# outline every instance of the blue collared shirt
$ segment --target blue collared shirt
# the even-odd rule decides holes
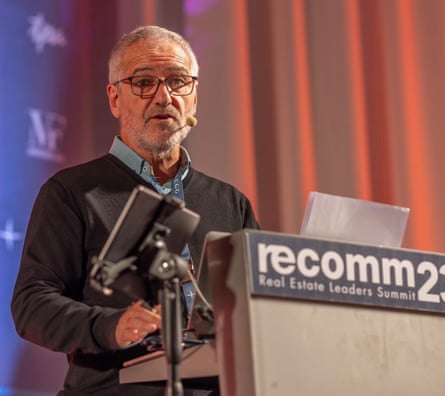
[[[172,192],[173,182],[174,179],[167,180],[162,186],[153,174],[151,165],[136,153],[129,147],[117,136],[113,139],[113,142],[109,152],[120,160],[131,169],[152,185],[159,194],[163,195],[167,195]],[[191,160],[188,151],[181,145],[181,150],[180,165],[177,176],[181,173],[181,181],[183,181],[187,175],[191,166]]]

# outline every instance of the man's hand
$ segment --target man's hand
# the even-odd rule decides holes
[[[160,307],[158,306],[153,309],[145,308],[142,301],[139,301],[129,307],[120,318],[115,330],[115,337],[116,341],[121,347],[125,347],[132,343],[141,341],[146,335],[154,332],[161,327]]]

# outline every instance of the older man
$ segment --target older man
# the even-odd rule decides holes
[[[144,26],[136,29],[121,38],[112,51],[109,63],[109,82],[107,90],[111,112],[120,122],[119,136],[115,137],[109,153],[90,162],[60,171],[43,185],[36,200],[28,227],[21,264],[12,301],[11,308],[18,333],[25,339],[49,349],[66,353],[69,360],[69,369],[60,395],[164,395],[165,383],[119,384],[118,372],[124,361],[139,353],[137,343],[144,335],[157,331],[161,321],[160,314],[146,309],[144,305],[118,293],[106,297],[93,289],[88,281],[92,260],[100,251],[132,190],[139,185],[144,185],[164,195],[171,194],[184,201],[187,207],[200,215],[201,219],[197,229],[187,244],[191,261],[198,262],[206,233],[211,230],[231,232],[244,228],[258,228],[249,200],[234,187],[201,173],[192,167],[189,154],[181,144],[196,121],[198,77],[198,63],[190,45],[178,34],[156,26]],[[218,394],[218,385],[184,381],[185,395],[205,395]]]

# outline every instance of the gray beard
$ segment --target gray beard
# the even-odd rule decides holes
[[[180,129],[176,131],[166,140],[161,141],[154,143],[150,143],[145,139],[143,134],[137,134],[136,139],[137,145],[143,149],[144,151],[148,151],[156,154],[160,158],[166,155],[170,152],[177,146],[181,144],[189,134],[191,128],[187,126]]]

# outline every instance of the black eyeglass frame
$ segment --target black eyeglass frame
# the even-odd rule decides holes
[[[160,78],[156,76],[148,75],[132,75],[134,76],[125,77],[111,84],[116,85],[122,83],[130,84],[131,90],[134,95],[140,97],[144,99],[151,98],[155,96],[162,82],[165,84],[170,95],[177,96],[187,96],[191,94],[195,85],[196,81],[198,81],[198,77],[190,75],[180,75],[172,76],[165,78]],[[132,80],[138,77],[148,77],[153,78],[158,80],[157,85],[153,93],[149,94],[139,94],[135,92],[135,87],[133,84]],[[176,88],[177,89],[181,88],[188,85],[191,85],[190,92],[184,94],[178,93],[171,89],[171,88],[167,83],[168,80],[178,77],[184,77],[191,78],[191,81],[181,86]]]

